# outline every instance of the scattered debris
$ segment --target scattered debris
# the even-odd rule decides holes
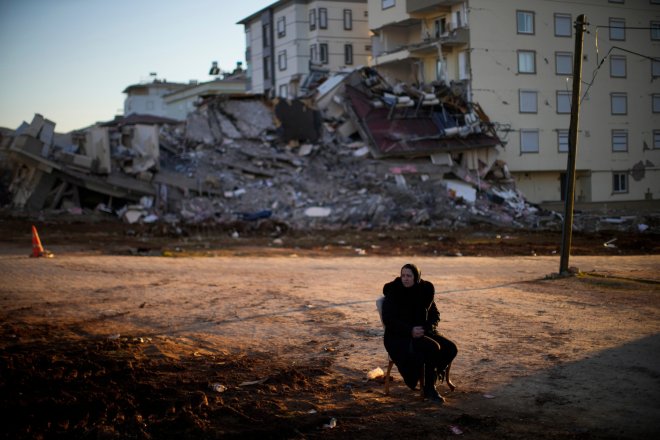
[[[562,225],[561,215],[531,205],[516,188],[506,163],[497,158],[500,142],[486,114],[477,104],[466,101],[462,92],[439,83],[422,90],[405,84],[390,85],[372,68],[357,68],[330,76],[304,99],[268,101],[259,96],[208,96],[182,123],[145,115],[132,115],[64,135],[55,132],[55,123],[37,114],[30,124],[24,123],[4,141],[12,177],[8,190],[11,208],[32,212],[115,216],[130,224],[163,224],[179,231],[182,225],[247,224],[234,229],[236,236],[248,226],[256,228],[265,223],[274,229],[424,227],[459,229],[482,223],[506,228],[559,229]],[[576,232],[604,226],[645,230],[649,227],[628,216],[594,221],[575,222]]]
[[[366,376],[367,380],[375,380],[379,378],[384,377],[384,372],[380,367],[376,367],[378,368],[373,369],[368,372]]]
[[[463,430],[457,426],[455,425],[450,425],[449,427],[451,432],[456,435],[461,435],[463,434]]]
[[[337,421],[334,417],[330,419],[328,423],[323,425],[323,428],[326,429],[332,429],[336,427],[337,425]]]
[[[225,392],[227,389],[227,387],[226,386],[219,383],[214,383],[210,385],[210,387],[211,389],[216,392],[221,393]]]

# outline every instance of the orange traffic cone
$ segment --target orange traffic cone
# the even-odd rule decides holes
[[[33,224],[32,229],[32,245],[33,249],[32,254],[29,256],[35,258],[42,257],[52,257],[53,255],[52,253],[44,249],[41,243],[36,227]]]

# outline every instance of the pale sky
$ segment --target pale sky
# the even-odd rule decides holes
[[[244,61],[245,41],[243,27],[236,22],[271,4],[273,0],[0,0],[0,126],[15,129],[24,121],[30,122],[36,112],[56,123],[56,132],[66,132],[87,126],[99,121],[106,121],[123,112],[124,88],[148,79],[151,72],[156,72],[158,78],[173,82],[206,81],[213,79],[208,74],[212,61],[217,61],[223,71],[232,71],[238,61]]]

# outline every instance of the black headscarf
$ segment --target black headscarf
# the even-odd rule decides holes
[[[415,264],[409,263],[402,266],[401,270],[406,269],[408,269],[412,271],[414,278],[414,283],[417,284],[420,282],[421,278],[421,271]]]

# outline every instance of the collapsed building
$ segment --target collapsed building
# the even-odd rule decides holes
[[[331,76],[304,99],[268,101],[255,95],[215,96],[205,97],[183,123],[147,115],[131,115],[64,135],[56,135],[53,122],[37,114],[30,124],[23,123],[5,144],[12,168],[10,205],[16,209],[83,214],[92,210],[118,216],[127,222],[210,223],[252,222],[270,218],[296,229],[319,228],[417,226],[456,228],[476,223],[487,223],[505,227],[560,228],[561,217],[529,204],[517,190],[505,163],[497,158],[502,145],[481,107],[466,100],[462,89],[436,83],[424,89],[404,84],[389,85],[373,68],[358,68]]]

